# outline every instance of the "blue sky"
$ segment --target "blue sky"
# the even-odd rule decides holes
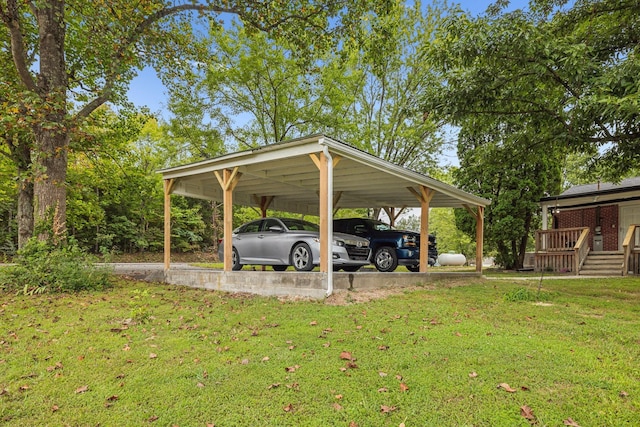
[[[166,117],[165,110],[167,103],[167,93],[165,88],[157,76],[154,70],[150,68],[146,68],[132,81],[128,93],[129,100],[139,107],[146,106],[150,108],[152,112],[158,113]],[[493,3],[493,0],[465,0],[456,2],[473,15],[482,14],[489,5]],[[510,8],[516,9],[526,7],[528,0],[511,0]],[[423,4],[428,2],[423,0]]]

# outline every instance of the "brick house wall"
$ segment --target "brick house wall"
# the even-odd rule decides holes
[[[618,251],[618,217],[619,207],[617,204],[577,209],[567,209],[553,214],[553,228],[562,228],[589,227],[591,232],[589,240],[589,247],[593,250],[593,238],[597,221],[596,217],[599,209],[600,224],[603,241],[603,251]]]

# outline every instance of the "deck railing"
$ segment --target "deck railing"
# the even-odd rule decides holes
[[[623,250],[624,254],[623,265],[623,275],[626,276],[630,270],[635,274],[640,274],[640,224],[633,224],[629,226],[623,242]]]
[[[577,275],[579,272],[589,252],[588,238],[591,230],[587,227],[578,227],[573,228],[546,230],[537,230],[535,234],[535,244],[536,246],[534,271],[543,271],[548,270],[556,272],[571,272]]]

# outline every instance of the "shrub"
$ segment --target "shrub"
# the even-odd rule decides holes
[[[504,296],[504,300],[509,302],[526,301],[549,301],[552,297],[551,293],[538,290],[534,290],[527,288],[520,287],[508,292]]]
[[[19,250],[14,260],[16,265],[0,269],[0,286],[8,291],[14,291],[27,295],[54,292],[77,292],[85,290],[99,290],[111,286],[111,273],[108,268],[95,265],[96,259],[83,251],[73,239],[56,244],[32,238],[23,248]]]

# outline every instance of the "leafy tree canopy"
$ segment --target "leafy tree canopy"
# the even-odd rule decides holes
[[[535,120],[544,124],[542,130],[548,134],[547,141],[558,141],[574,150],[588,153],[597,159],[594,164],[602,163],[606,178],[617,179],[640,160],[640,51],[640,17],[637,0],[531,0],[527,11],[521,10],[503,13],[501,7],[505,2],[497,2],[486,16],[471,18],[461,12],[451,15],[425,50],[425,60],[433,64],[444,82],[424,94],[424,110],[439,115],[452,124],[459,125],[469,116],[478,116],[488,121],[501,122],[511,117]]]

